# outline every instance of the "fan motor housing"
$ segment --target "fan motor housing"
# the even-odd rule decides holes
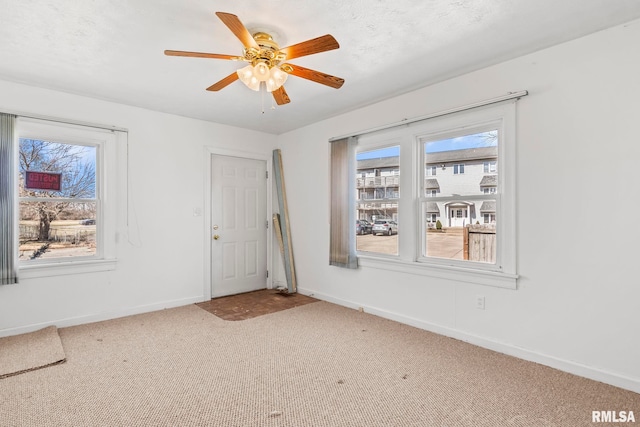
[[[263,32],[257,32],[252,35],[254,39],[261,49],[257,49],[252,47],[244,49],[244,60],[251,63],[255,66],[259,62],[265,62],[270,68],[277,65],[277,64],[285,59],[285,55],[281,53],[278,45],[270,34]]]

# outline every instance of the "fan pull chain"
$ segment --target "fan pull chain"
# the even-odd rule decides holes
[[[266,87],[266,83],[265,82],[261,82],[259,92],[260,90],[261,96],[261,114],[265,114],[265,103],[264,96],[265,98],[265,93],[267,93]],[[271,97],[271,103],[270,110],[275,110],[276,108],[273,97]]]

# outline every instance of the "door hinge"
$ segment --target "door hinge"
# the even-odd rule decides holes
[[[265,222],[267,230],[269,227],[269,221],[267,220]]]
[[[266,274],[267,279],[269,276],[269,272],[267,269]]]
[[[265,171],[265,176],[267,180],[269,177],[268,171]]]

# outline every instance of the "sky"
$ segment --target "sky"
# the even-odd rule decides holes
[[[497,139],[489,134],[495,135],[495,131],[480,133],[430,142],[426,146],[426,153],[431,153],[472,148],[484,147],[497,145]],[[395,146],[387,148],[359,153],[356,156],[357,160],[398,156],[399,154],[399,147]]]

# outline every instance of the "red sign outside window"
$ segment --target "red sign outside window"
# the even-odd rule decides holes
[[[30,171],[25,171],[25,188],[30,189],[36,189],[54,191],[61,191],[61,173],[38,172]]]

